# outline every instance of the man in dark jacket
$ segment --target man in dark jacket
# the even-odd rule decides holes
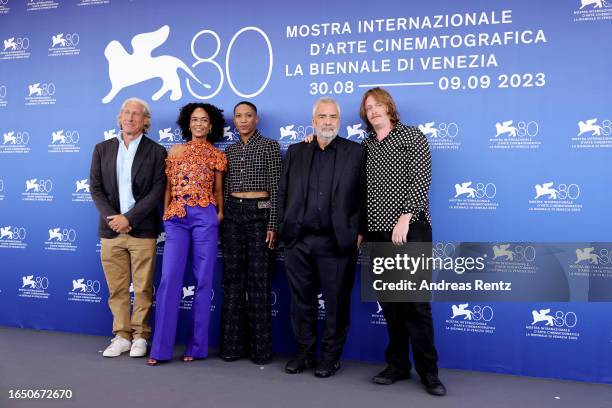
[[[146,356],[147,343],[151,330],[148,323],[153,295],[153,276],[155,268],[155,251],[160,222],[158,206],[162,201],[165,188],[165,159],[167,154],[164,148],[144,135],[150,126],[150,110],[146,102],[136,98],[130,98],[123,103],[117,119],[121,130],[120,136],[97,144],[93,153],[90,175],[90,189],[93,200],[100,214],[98,234],[101,239],[101,260],[109,290],[109,306],[113,315],[113,332],[115,336],[102,355],[106,357],[115,357],[130,350],[130,357]],[[133,311],[130,318],[130,281],[133,285],[134,297]]]
[[[315,368],[315,375],[319,377],[330,377],[340,368],[340,359],[349,328],[350,297],[354,279],[357,251],[366,227],[364,205],[365,184],[364,149],[359,144],[337,137],[340,121],[340,112],[337,103],[332,98],[322,98],[315,103],[313,110],[313,126],[316,135],[313,143],[300,143],[290,146],[284,160],[278,191],[278,208],[280,237],[285,249],[285,267],[291,293],[291,320],[298,351],[297,355],[287,363],[285,370],[291,374],[298,373],[315,364],[316,323],[319,287],[322,293],[320,304],[324,305],[326,316],[321,344],[321,354]]]

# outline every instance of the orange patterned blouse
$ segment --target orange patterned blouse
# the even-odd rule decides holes
[[[166,172],[171,193],[171,200],[162,218],[166,220],[174,216],[181,218],[186,216],[185,205],[193,207],[197,206],[206,207],[210,204],[217,205],[213,192],[215,171],[225,171],[227,167],[226,155],[207,141],[192,141],[187,142],[183,155],[166,158]]]

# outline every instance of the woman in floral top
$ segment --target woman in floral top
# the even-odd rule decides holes
[[[193,295],[192,320],[183,360],[187,362],[207,357],[212,280],[217,251],[218,227],[223,217],[223,173],[227,167],[227,160],[224,154],[212,145],[222,137],[225,124],[221,110],[211,104],[191,103],[182,107],[177,122],[187,143],[173,146],[166,161],[166,173],[168,180],[164,201],[164,222],[166,237],[161,280],[156,299],[155,331],[148,365],[154,365],[161,361],[171,359],[174,346],[183,278],[190,246],[193,252],[193,272],[196,284]]]

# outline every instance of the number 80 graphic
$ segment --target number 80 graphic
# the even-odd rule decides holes
[[[195,97],[201,99],[210,99],[218,94],[223,84],[225,77],[227,77],[227,81],[234,93],[244,98],[250,98],[259,95],[266,87],[271,77],[273,65],[273,53],[272,46],[268,37],[264,31],[256,27],[244,27],[233,36],[226,51],[225,60],[225,75],[223,69],[215,59],[219,53],[221,48],[221,42],[220,38],[216,32],[209,30],[203,30],[197,33],[193,38],[191,44],[191,52],[196,61],[192,66],[192,69],[203,63],[208,63],[214,66],[219,73],[220,78],[217,88],[209,95],[199,95],[192,89],[189,79],[187,79],[187,87],[190,93]],[[239,91],[235,86],[231,78],[230,67],[230,57],[232,47],[239,36],[248,31],[254,31],[260,34],[266,42],[269,57],[268,64],[268,72],[265,80],[258,90],[249,94]],[[214,52],[210,57],[203,58],[195,51],[195,42],[202,36],[207,34],[215,38],[216,48]]]

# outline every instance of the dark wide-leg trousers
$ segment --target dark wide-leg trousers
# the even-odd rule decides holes
[[[269,250],[266,238],[269,213],[268,200],[256,199],[238,199],[230,197],[225,201],[224,219],[222,229],[222,240],[224,263],[224,272],[222,280],[223,296],[220,354],[224,356],[242,356],[248,353],[255,359],[266,360],[272,356],[271,288],[273,251]]]
[[[356,250],[346,254],[340,254],[336,249],[335,237],[327,235],[304,235],[290,248],[285,248],[285,268],[291,295],[291,323],[299,355],[314,357],[316,353],[316,328],[319,303],[318,295],[320,286],[322,293],[322,299],[326,315],[321,342],[321,361],[332,361],[340,358],[348,333],[350,321],[350,300],[354,279],[356,263]]]
[[[438,357],[434,342],[434,333],[430,302],[380,302],[386,322],[389,339],[389,343],[385,353],[385,358],[388,365],[402,371],[408,372],[412,369],[409,357],[409,350],[412,345],[415,369],[420,376],[430,373],[438,373],[437,361]],[[424,221],[418,221],[410,225],[407,242],[432,242],[432,232],[430,224]],[[371,242],[391,242],[391,232],[373,232],[368,234],[367,239]]]

